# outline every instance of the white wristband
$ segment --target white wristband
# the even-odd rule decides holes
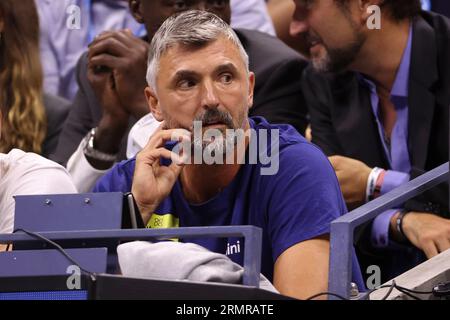
[[[376,167],[374,168],[373,168],[368,178],[366,189],[366,195],[365,197],[366,203],[370,201],[370,199],[374,192],[376,187],[376,183],[380,174],[384,171],[383,169]]]

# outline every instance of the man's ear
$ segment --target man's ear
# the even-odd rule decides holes
[[[161,121],[160,122],[164,120],[161,110],[159,102],[159,100],[156,95],[154,91],[150,87],[146,87],[145,90],[145,94],[150,111],[157,121]]]
[[[251,73],[250,71],[248,81],[249,85],[248,98],[248,105],[250,109],[253,106],[254,98],[255,76],[255,75],[252,71]]]
[[[143,24],[144,22],[144,21],[141,8],[142,8],[141,0],[128,0],[129,4],[130,11],[135,20],[139,23]]]

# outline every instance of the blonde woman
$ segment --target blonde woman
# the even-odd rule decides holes
[[[39,23],[36,8],[33,0],[23,0],[19,1],[7,0],[0,0],[0,107],[3,114],[2,139],[0,143],[0,152],[7,153],[14,148],[47,156],[51,154],[56,146],[59,133],[69,109],[69,105],[67,101],[60,98],[53,97],[43,94],[43,77],[39,51]]]

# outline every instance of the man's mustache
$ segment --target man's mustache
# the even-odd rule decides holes
[[[311,34],[313,33],[309,33],[305,35],[305,39],[308,46],[308,48],[311,48],[313,45],[324,42],[320,39],[322,38],[317,35]]]
[[[230,113],[222,111],[218,109],[210,109],[201,115],[196,117],[193,122],[201,122],[202,126],[206,126],[214,124],[223,124],[227,127],[231,129],[235,128],[234,127],[233,119]],[[194,126],[192,126],[193,130]]]

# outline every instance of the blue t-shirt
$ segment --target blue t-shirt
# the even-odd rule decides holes
[[[178,227],[245,225],[253,225],[263,229],[263,242],[261,271],[269,280],[273,281],[273,268],[277,259],[284,251],[301,242],[329,233],[331,222],[347,211],[334,170],[328,160],[319,148],[308,142],[290,125],[271,125],[264,118],[256,117],[250,119],[251,128],[256,131],[258,142],[264,129],[268,134],[267,142],[271,141],[272,130],[279,129],[279,171],[274,175],[261,175],[261,169],[270,165],[263,165],[259,160],[257,164],[243,164],[232,183],[220,193],[205,203],[193,205],[187,202],[183,194],[180,180],[175,184],[169,196],[162,202],[150,221],[150,227]],[[97,183],[94,192],[130,192],[135,165],[135,159],[120,163]],[[189,239],[189,241],[202,245],[212,251],[225,254],[235,262],[243,265],[244,245],[242,239]],[[359,287],[363,289],[359,267],[354,259],[354,276]],[[272,151],[271,143],[267,143],[267,149],[258,151],[269,155]]]

